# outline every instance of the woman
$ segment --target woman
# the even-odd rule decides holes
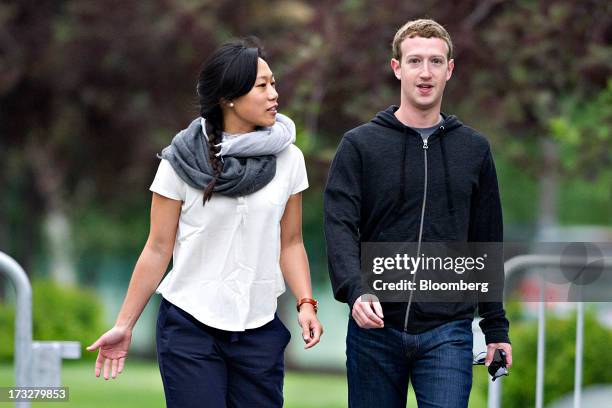
[[[150,234],[136,266],[123,304],[114,327],[88,347],[89,352],[99,349],[94,375],[115,378],[123,369],[135,323],[156,287],[162,297],[157,324],[157,354],[168,407],[202,406],[203,401],[207,407],[252,406],[281,407],[283,402],[284,351],[291,335],[276,314],[277,296],[284,292],[286,280],[297,300],[298,317],[306,349],[318,343],[323,330],[316,316],[316,302],[312,297],[309,269],[301,234],[301,191],[308,187],[303,155],[295,145],[295,126],[289,118],[278,113],[278,96],[273,75],[254,38],[224,44],[204,64],[197,85],[201,116],[180,132],[162,152],[160,164],[151,188],[153,192]],[[158,286],[172,256],[173,268]]]

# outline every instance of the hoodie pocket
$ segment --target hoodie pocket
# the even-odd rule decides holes
[[[392,231],[383,231],[378,234],[377,242],[411,242],[415,239],[411,239],[408,234],[404,232]]]
[[[446,215],[446,216],[437,218],[429,221],[425,220],[424,233],[424,241],[435,242],[441,242],[456,241],[458,236],[456,222],[454,215]]]
[[[441,321],[450,320],[462,316],[473,314],[475,309],[475,302],[415,302],[413,305],[418,316],[418,320],[428,321],[432,321],[436,320]]]
[[[391,215],[394,218],[389,217],[389,219],[379,221],[380,228],[373,236],[375,237],[374,241],[379,242],[415,242],[418,238],[418,220],[414,217],[406,217],[394,211]]]

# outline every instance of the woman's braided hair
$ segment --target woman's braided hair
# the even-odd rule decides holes
[[[216,50],[204,63],[198,77],[197,92],[201,118],[205,118],[208,149],[210,162],[213,168],[213,179],[205,188],[203,194],[203,205],[211,199],[216,182],[223,169],[223,161],[218,157],[219,147],[214,146],[222,143],[224,124],[221,103],[230,101],[246,94],[253,88],[257,75],[258,58],[264,58],[263,50],[258,39],[253,36],[226,43]]]

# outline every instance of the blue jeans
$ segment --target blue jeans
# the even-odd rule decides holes
[[[470,319],[453,321],[419,334],[410,334],[393,328],[371,329],[361,329],[353,319],[349,318],[347,340],[347,368],[349,399],[349,408],[361,408],[382,407],[389,408],[406,408],[408,384],[411,380],[419,408],[467,408],[472,382],[472,351],[473,339]]]

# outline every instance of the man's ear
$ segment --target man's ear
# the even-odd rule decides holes
[[[448,63],[447,77],[447,81],[451,78],[453,70],[454,70],[454,59],[450,59]]]
[[[397,79],[401,79],[401,65],[399,61],[397,59],[393,58],[392,58],[390,62],[390,65]]]

